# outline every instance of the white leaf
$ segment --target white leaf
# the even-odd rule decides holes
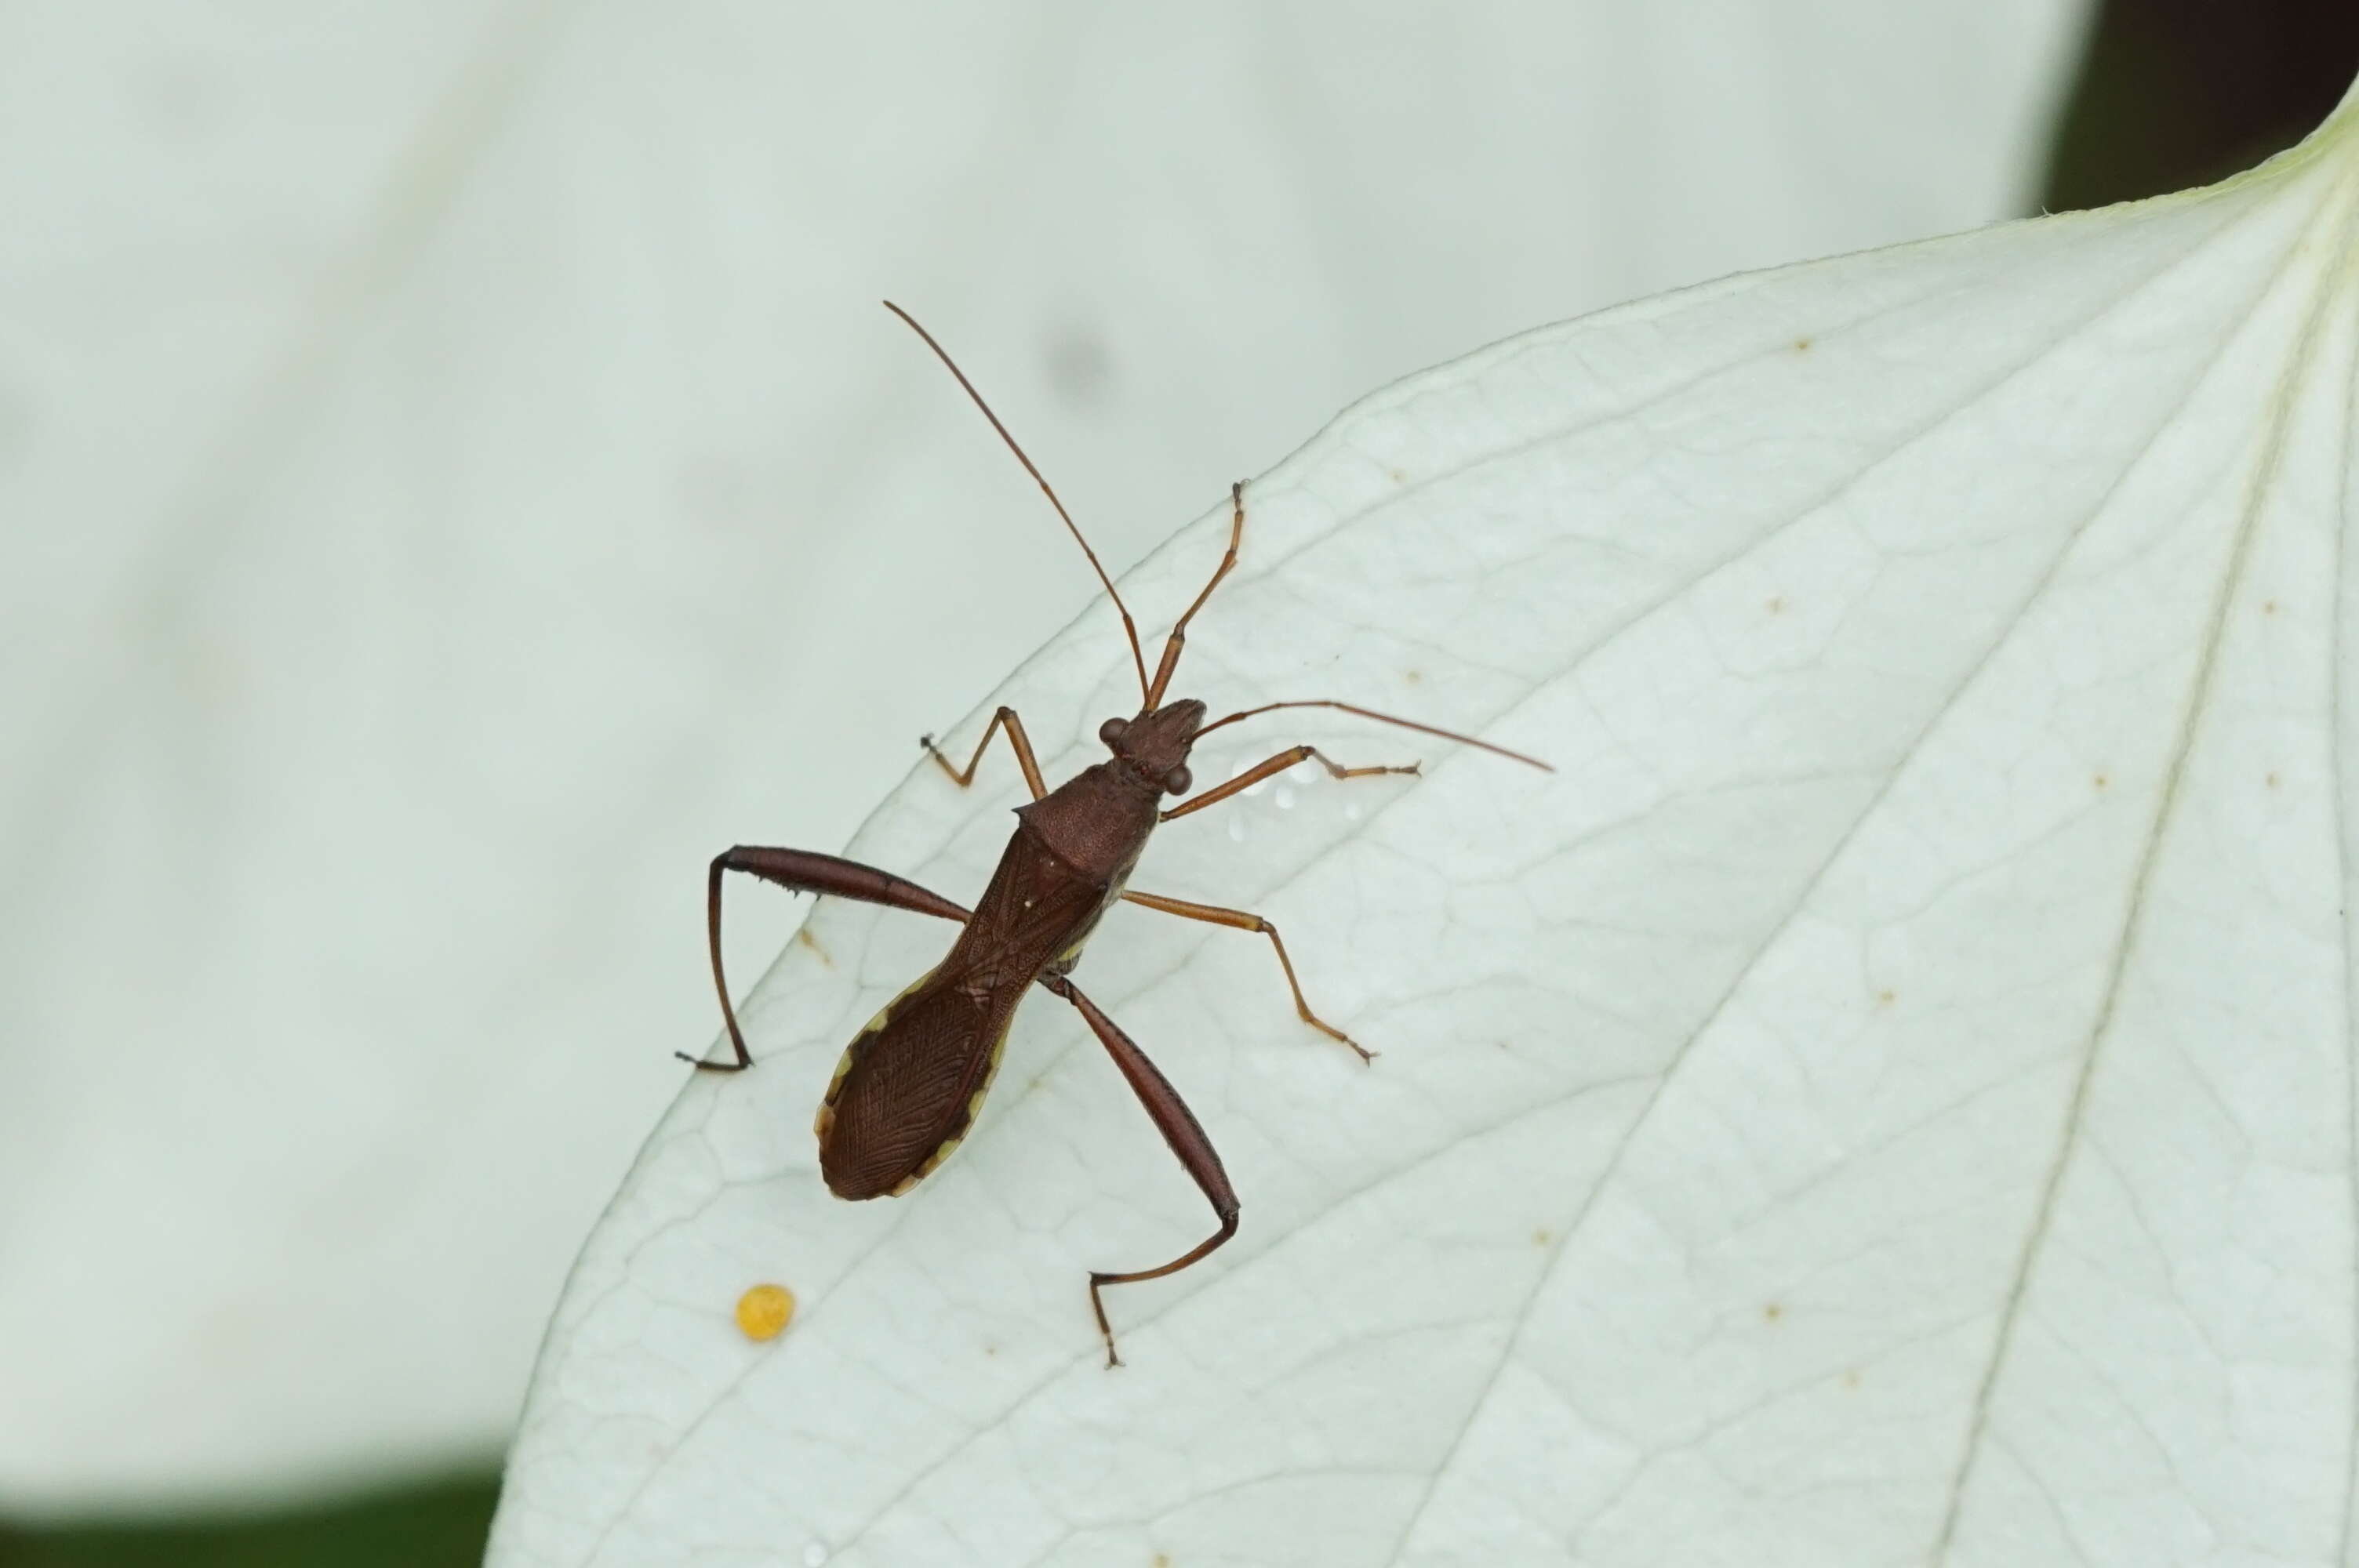
[[[2350,103],[2306,146],[2220,189],[1731,280],[1522,337],[1378,394],[1253,486],[1243,566],[1195,628],[1179,688],[1225,704],[1327,694],[1465,723],[1557,762],[1552,778],[1364,725],[1256,721],[1208,741],[1203,775],[1305,736],[1349,761],[1426,758],[1416,782],[1306,780],[1159,832],[1136,882],[1273,914],[1318,1005],[1386,1053],[1368,1072],[1294,1021],[1262,944],[1133,911],[1107,922],[1077,976],[1189,1094],[1245,1199],[1242,1234],[1202,1266],[1108,1295],[1129,1366],[1102,1367],[1082,1276],[1168,1258],[1209,1228],[1203,1206],[1070,1012],[1036,994],[974,1137],[908,1197],[850,1206],[821,1190],[808,1118],[847,1038],[946,944],[940,923],[823,901],[748,1005],[756,1070],[691,1081],[583,1254],[545,1350],[495,1537],[494,1563],[2330,1563],[2349,1552],[2355,1316],[2347,896],[2346,539],[2359,253],[2359,114]],[[997,754],[975,796],[918,771],[860,834],[853,853],[971,901],[1006,834],[1014,770]],[[1061,775],[1127,694],[1119,640],[1094,608],[1004,688]],[[1132,604],[1169,614],[1201,580],[1226,522],[1212,514],[1125,580]],[[774,1277],[805,1303],[784,1339],[750,1345],[728,1321],[738,1291]]]
[[[1186,9],[988,4],[579,5],[340,0],[302,5],[0,6],[0,1033],[12,1046],[0,1141],[0,1489],[17,1510],[208,1502],[496,1451],[566,1263],[677,1076],[667,1049],[710,1016],[700,936],[702,858],[737,836],[835,848],[905,769],[917,734],[949,721],[1086,598],[1090,580],[987,432],[875,297],[890,292],[944,333],[1120,565],[1369,385],[1529,324],[1702,276],[1977,222],[2017,206],[2082,7],[2066,0],[1739,0],[1701,26],[1668,11],[1311,1]],[[744,901],[747,970],[792,927],[788,905]]]

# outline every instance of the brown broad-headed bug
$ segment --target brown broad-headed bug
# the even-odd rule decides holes
[[[1209,581],[1170,630],[1150,678],[1133,619],[1106,572],[1045,479],[956,364],[914,319],[886,301],[941,360],[1048,496],[1119,611],[1143,696],[1136,715],[1106,719],[1097,733],[1112,755],[1050,791],[1016,710],[1002,706],[962,770],[927,738],[921,742],[949,779],[966,788],[994,735],[1005,732],[1032,797],[973,911],[888,871],[838,857],[783,848],[734,847],[712,860],[707,884],[711,962],[734,1060],[683,1059],[704,1070],[740,1071],[753,1065],[729,998],[721,951],[723,875],[742,871],[787,888],[944,917],[964,927],[943,960],[881,1010],[845,1050],[816,1118],[822,1173],[832,1193],[848,1200],[902,1195],[940,1165],[973,1127],[1022,997],[1036,984],[1072,1004],[1104,1046],[1169,1146],[1219,1217],[1217,1232],[1174,1260],[1148,1270],[1090,1273],[1091,1301],[1111,1366],[1119,1364],[1102,1288],[1168,1276],[1201,1260],[1235,1234],[1240,1205],[1212,1144],[1181,1097],[1147,1054],[1069,979],[1100,919],[1116,900],[1267,937],[1302,1020],[1367,1059],[1370,1054],[1310,1008],[1277,929],[1259,914],[1134,891],[1125,884],[1157,825],[1207,808],[1304,761],[1316,761],[1337,779],[1417,772],[1417,765],[1343,767],[1306,743],[1287,748],[1226,782],[1191,795],[1190,751],[1207,733],[1286,708],[1330,708],[1483,749],[1539,769],[1549,764],[1467,736],[1329,698],[1269,702],[1207,722],[1204,701],[1167,696],[1190,621],[1237,563],[1245,514],[1242,484],[1232,486],[1232,529],[1226,551]]]

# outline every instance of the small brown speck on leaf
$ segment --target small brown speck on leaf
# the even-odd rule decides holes
[[[811,935],[807,926],[797,929],[796,941],[811,950],[822,964],[830,968],[833,968],[833,961],[832,957]]]

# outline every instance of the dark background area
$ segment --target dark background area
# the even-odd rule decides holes
[[[2108,0],[2101,8],[2061,114],[2038,204],[2048,211],[2100,206],[2210,183],[2254,165],[2298,141],[2324,118],[2359,71],[2359,6],[2347,0],[2249,0],[2229,6],[2213,0]],[[438,1568],[479,1563],[497,1491],[496,1473],[465,1474],[266,1517],[182,1524],[21,1530],[0,1525],[0,1568],[285,1568],[322,1563],[342,1568]]]
[[[2346,0],[2248,0],[2234,5],[2213,0],[2105,0],[2098,14],[2081,68],[2062,110],[2041,193],[2041,207],[2051,211],[2096,207],[2215,182],[2294,145],[2326,117],[2359,70],[2359,8]]]

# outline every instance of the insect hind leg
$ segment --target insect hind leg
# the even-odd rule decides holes
[[[1240,1205],[1215,1149],[1180,1094],[1136,1044],[1068,979],[1044,977],[1040,983],[1073,1005],[1103,1044],[1169,1147],[1212,1206],[1220,1223],[1217,1232],[1179,1258],[1152,1269],[1125,1272],[1091,1271],[1090,1289],[1093,1310],[1105,1344],[1109,1368],[1121,1364],[1101,1292],[1105,1285],[1141,1281],[1172,1274],[1196,1263],[1230,1239],[1237,1230]]]
[[[840,857],[789,849],[736,846],[713,858],[708,872],[708,935],[712,970],[735,1060],[717,1063],[679,1052],[673,1054],[701,1070],[734,1072],[747,1069],[753,1063],[730,1000],[722,951],[723,882],[726,871],[748,873],[793,891],[833,896],[964,922],[970,917],[967,909],[896,874]]]

